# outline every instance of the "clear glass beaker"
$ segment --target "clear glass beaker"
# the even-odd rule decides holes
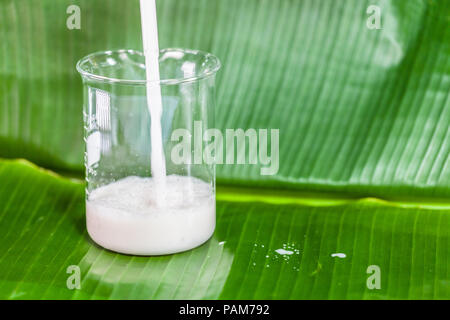
[[[146,82],[145,59],[142,53],[131,50],[105,51],[89,55],[78,62],[77,69],[82,76],[84,87],[84,135],[86,143],[85,161],[86,171],[86,222],[89,235],[98,244],[105,248],[121,253],[141,255],[157,255],[174,253],[191,249],[205,242],[212,236],[215,226],[215,180],[214,147],[209,155],[204,154],[204,147],[213,136],[207,132],[214,127],[215,76],[220,67],[220,61],[214,56],[205,52],[181,49],[166,49],[159,52],[160,80]],[[161,128],[163,149],[165,158],[166,176],[162,182],[151,176],[151,116],[147,105],[146,86],[160,86],[162,105]]]

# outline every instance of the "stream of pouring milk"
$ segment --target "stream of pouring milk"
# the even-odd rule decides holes
[[[161,121],[162,111],[161,89],[159,85],[159,53],[156,10],[155,0],[140,0],[142,32],[146,69],[146,78],[152,85],[147,84],[147,102],[151,120],[151,166],[152,178],[130,176],[91,191],[86,202],[86,217],[88,233],[95,242],[108,249],[123,253],[141,255],[157,255],[174,253],[194,248],[210,238],[215,228],[215,203],[214,192],[211,185],[195,177],[172,175],[166,176],[165,159],[163,150]]]
[[[151,166],[152,176],[160,183],[162,188],[164,187],[164,178],[166,174],[165,160],[162,143],[162,130],[161,126],[162,108],[161,88],[157,82],[160,80],[159,65],[159,51],[157,21],[156,8],[155,0],[140,0],[141,19],[143,48],[145,57],[146,71],[146,78],[148,82],[154,82],[154,85],[147,85],[147,103],[151,119]]]

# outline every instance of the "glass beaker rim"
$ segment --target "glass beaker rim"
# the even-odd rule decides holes
[[[160,56],[169,52],[179,52],[185,54],[190,54],[200,56],[211,63],[212,67],[194,75],[156,80],[148,81],[144,79],[131,79],[117,78],[100,75],[93,72],[87,71],[84,67],[92,58],[104,56],[110,56],[123,53],[134,54],[144,57],[142,52],[132,49],[105,50],[92,53],[80,59],[76,64],[76,68],[82,77],[96,81],[108,83],[113,83],[131,85],[174,85],[186,82],[193,82],[214,75],[221,67],[220,60],[214,55],[205,51],[179,48],[166,48],[161,50],[160,51]]]

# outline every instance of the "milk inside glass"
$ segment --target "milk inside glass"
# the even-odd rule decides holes
[[[158,255],[174,253],[187,250],[198,246],[211,237],[215,227],[215,199],[210,185],[197,178],[177,175],[168,175],[166,179],[166,187],[165,202],[163,206],[157,204],[159,194],[155,190],[160,187],[155,178],[146,178],[131,176],[105,186],[96,189],[90,193],[86,206],[88,231],[93,240],[105,248],[118,252],[141,255]]]

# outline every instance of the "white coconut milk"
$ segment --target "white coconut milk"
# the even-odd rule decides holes
[[[90,237],[97,243],[105,248],[122,253],[140,255],[158,255],[174,253],[187,250],[198,246],[210,238],[215,228],[215,200],[212,188],[209,184],[197,178],[174,175],[168,175],[166,179],[167,193],[163,196],[166,200],[164,207],[157,205],[157,194],[155,190],[160,187],[154,178],[146,178],[131,176],[93,190],[89,195],[89,199],[86,204],[87,227]]]

